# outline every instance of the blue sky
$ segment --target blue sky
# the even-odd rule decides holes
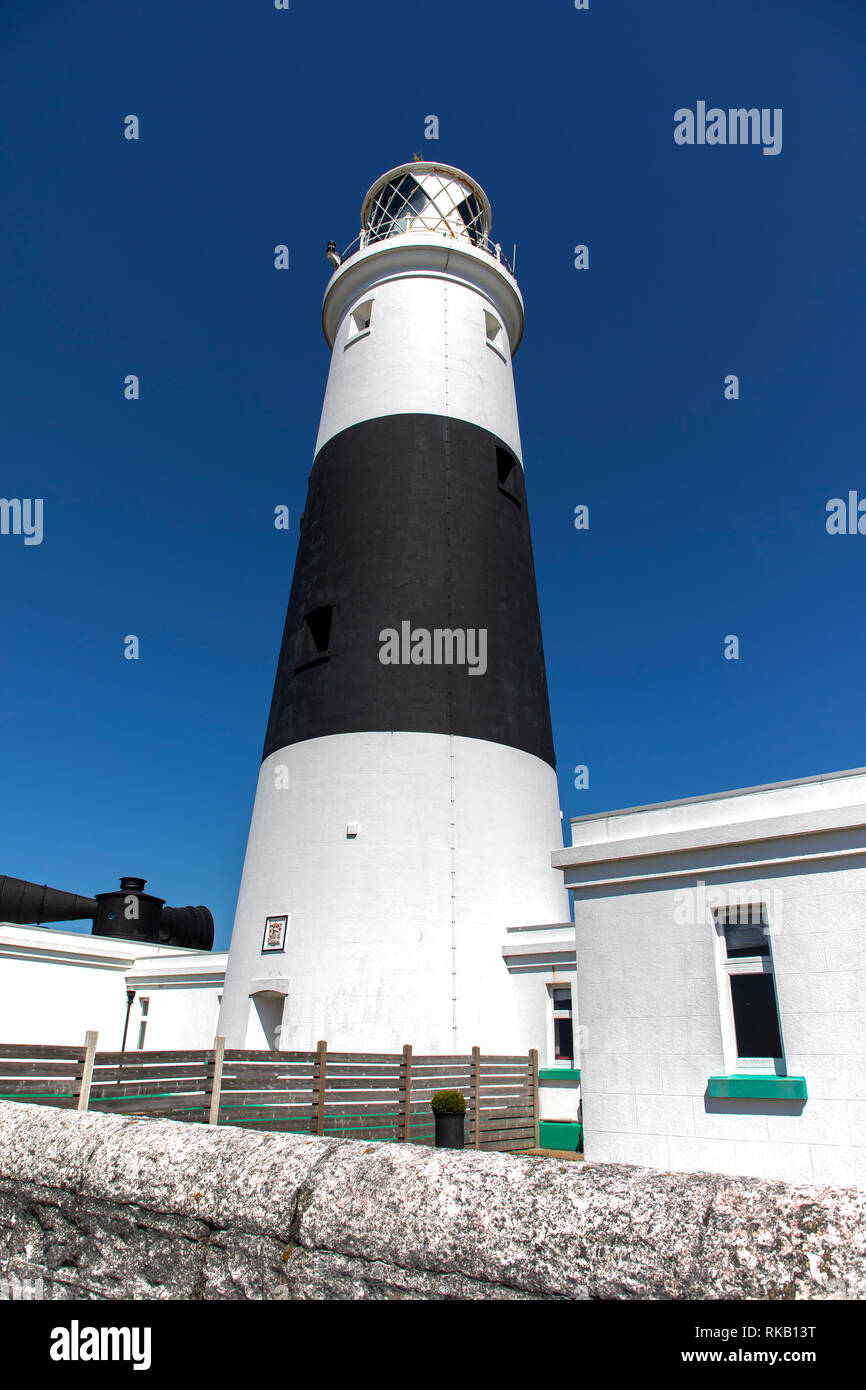
[[[865,536],[828,536],[826,501],[866,487],[863,446],[866,10],[854,0],[616,2],[463,5],[292,1],[287,13],[264,0],[90,0],[67,4],[4,0],[0,52],[3,223],[0,417],[3,496],[44,498],[43,544],[1,535],[0,870],[87,895],[114,887],[119,874],[141,874],[168,903],[210,905],[221,947],[228,943],[328,359],[319,321],[327,240],[352,241],[364,192],[380,173],[419,152],[472,172],[492,199],[495,235],[516,258],[528,319],[515,370],[564,816],[863,765]],[[774,158],[753,147],[679,147],[673,140],[675,110],[697,104],[783,109],[783,150]],[[123,400],[126,373],[141,376],[141,400]],[[273,270],[275,244],[290,245],[291,270]],[[274,531],[273,508],[289,505],[292,530]],[[123,140],[123,116],[140,117],[140,141]],[[140,661],[122,658],[127,633],[141,637]],[[590,246],[590,270],[573,269],[575,244]],[[590,506],[590,530],[574,531],[576,504]],[[723,659],[725,635],[739,635],[740,660]],[[726,374],[739,375],[740,400],[723,399]],[[424,141],[425,116],[439,116],[440,140]],[[589,789],[573,789],[574,765],[589,766]]]

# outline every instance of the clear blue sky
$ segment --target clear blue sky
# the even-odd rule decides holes
[[[569,0],[473,5],[293,0],[287,13],[262,0],[81,0],[67,4],[4,0],[1,19],[2,233],[2,496],[44,498],[44,543],[1,535],[0,870],[87,895],[114,887],[119,874],[141,874],[171,905],[204,902],[215,912],[218,946],[228,943],[328,359],[319,319],[329,237],[344,246],[356,235],[362,194],[380,173],[418,152],[468,169],[489,193],[502,246],[516,245],[528,323],[515,368],[564,816],[864,765],[866,536],[829,537],[824,526],[827,499],[866,488],[864,350],[866,8],[857,0],[595,1],[582,13]],[[676,146],[673,111],[697,104],[783,108],[783,153],[764,157],[759,148]],[[273,508],[291,507],[291,532],[273,530]],[[275,244],[290,245],[291,270],[273,270]],[[123,378],[141,376],[141,400],[123,400]],[[573,269],[575,244],[590,245],[590,271]],[[122,138],[127,113],[141,117],[140,141]],[[741,399],[723,399],[725,374],[739,374]],[[590,531],[574,531],[576,504],[590,505]],[[127,633],[141,637],[140,661],[122,657]],[[740,636],[740,661],[723,659],[726,634]],[[572,768],[588,764],[590,789],[575,791]],[[423,140],[426,115],[439,115],[439,142]]]

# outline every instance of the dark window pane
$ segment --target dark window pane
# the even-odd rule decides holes
[[[368,240],[375,241],[386,238],[407,227],[413,215],[423,208],[428,200],[424,189],[412,175],[407,173],[394,184],[387,185],[379,193],[369,218],[370,232]]]
[[[554,1019],[555,1045],[555,1060],[573,1060],[574,1053],[573,1048],[573,1028],[571,1019]]]
[[[295,670],[301,670],[308,666],[327,659],[329,654],[332,619],[334,610],[332,605],[318,608],[306,616],[301,637],[299,660]]]
[[[326,606],[315,610],[307,616],[306,624],[315,646],[315,650],[319,653],[325,652],[328,648],[333,610],[332,606]]]
[[[480,208],[475,195],[470,195],[458,205],[456,209],[467,228],[470,239],[476,245],[479,240],[479,228],[478,223],[480,215]]]
[[[552,995],[555,1008],[571,1008],[571,991],[570,987],[554,987],[552,991]]]
[[[512,501],[520,505],[519,487],[520,485],[518,467],[516,460],[507,450],[497,446],[496,451],[497,474],[499,490],[509,497]]]
[[[781,1057],[782,1049],[778,1020],[773,974],[743,974],[730,976],[730,980],[738,1055],[742,1057]]]
[[[394,216],[398,215],[404,204],[406,198],[410,197],[416,185],[416,181],[407,175],[395,183],[386,185],[378,194],[372,213],[371,221],[374,226],[389,222]]]
[[[726,925],[724,930],[728,959],[746,956],[769,956],[769,944],[765,930],[760,926],[744,926]]]

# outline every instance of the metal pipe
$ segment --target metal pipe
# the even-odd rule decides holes
[[[133,989],[127,989],[127,1005],[126,1014],[121,1051],[125,1051],[129,1019],[132,1005],[136,996],[136,991]]]

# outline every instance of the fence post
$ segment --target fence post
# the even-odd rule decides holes
[[[85,1040],[85,1054],[82,1075],[79,1085],[77,1097],[77,1111],[84,1111],[88,1109],[97,1042],[99,1032],[87,1030]]]
[[[472,1046],[472,1088],[474,1117],[473,1122],[473,1148],[480,1149],[481,1125],[481,1069],[480,1046]]]
[[[314,1113],[311,1130],[316,1135],[324,1134],[325,1114],[325,1095],[327,1052],[327,1043],[324,1039],[318,1042],[317,1061],[318,1085]]]
[[[207,1124],[218,1125],[223,1067],[226,1042],[225,1036],[218,1036],[214,1037],[213,1057],[212,1062],[207,1065],[211,1072],[209,1079],[209,1086],[206,1082],[205,1094],[209,1094],[209,1110]]]
[[[538,1053],[537,1049],[529,1049],[529,1066],[532,1095],[533,1117],[533,1146],[536,1148],[540,1147],[540,1117],[539,1094],[539,1076]]]
[[[412,1044],[405,1044],[403,1048],[403,1059],[401,1072],[400,1089],[400,1141],[405,1142],[410,1142],[411,1097],[412,1077]]]

